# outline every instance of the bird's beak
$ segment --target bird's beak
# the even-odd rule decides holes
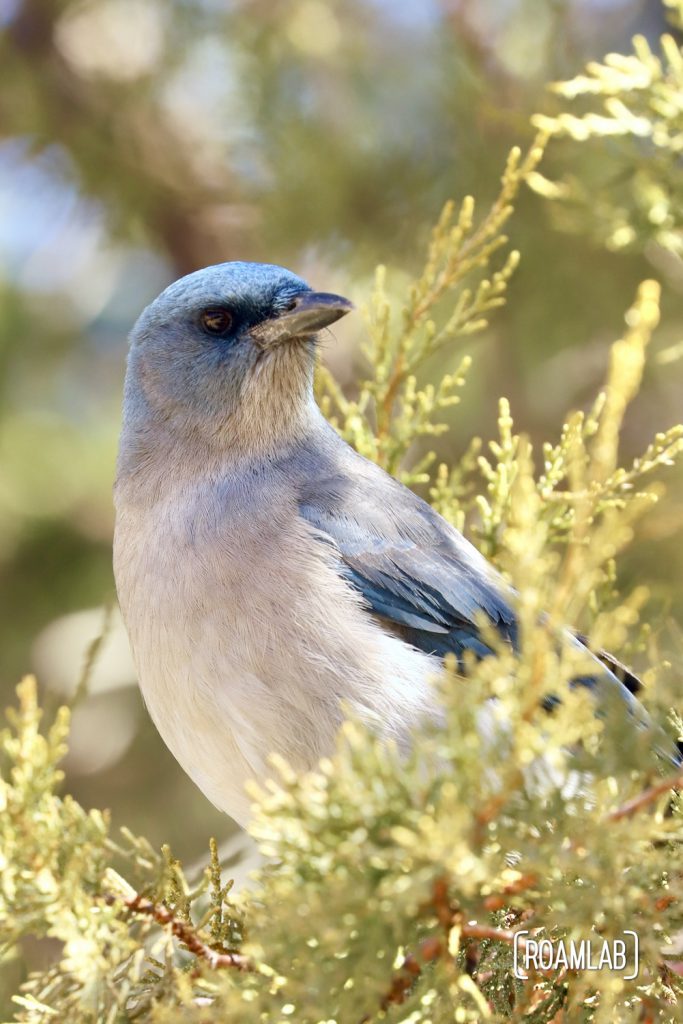
[[[288,309],[274,317],[255,326],[250,332],[251,337],[259,347],[266,349],[290,340],[309,337],[338,320],[354,308],[349,300],[336,294],[316,292],[305,292],[295,298]]]

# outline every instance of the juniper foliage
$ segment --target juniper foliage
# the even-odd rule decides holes
[[[556,222],[568,230],[587,232],[614,251],[641,249],[650,243],[679,261],[683,255],[683,198],[678,184],[683,136],[683,53],[673,34],[662,35],[657,53],[643,36],[634,37],[632,54],[609,53],[603,62],[590,62],[582,75],[551,86],[561,105],[554,113],[535,115],[534,124],[552,137],[566,140],[570,150],[578,141],[580,165],[575,171],[566,171],[559,180],[552,180],[537,171],[528,178],[532,188],[556,203]],[[683,25],[683,5],[680,0],[664,0],[673,28],[679,31]]]
[[[496,441],[474,441],[457,465],[438,465],[433,453],[414,461],[415,443],[444,432],[441,411],[456,402],[469,361],[455,350],[501,305],[517,258],[502,233],[520,184],[537,173],[543,139],[526,154],[512,153],[493,209],[477,220],[472,199],[445,208],[432,234],[423,270],[399,306],[382,269],[368,303],[367,377],[352,400],[323,372],[318,383],[322,405],[344,435],[362,451],[408,481],[428,487],[434,507],[468,533],[517,588],[522,644],[517,656],[490,634],[497,655],[470,666],[466,680],[448,665],[440,682],[446,725],[423,728],[407,761],[354,721],[343,728],[335,754],[305,777],[276,762],[273,780],[254,789],[254,837],[269,860],[248,891],[232,896],[212,842],[203,876],[189,880],[168,847],[156,852],[142,836],[113,835],[105,812],[87,811],[62,791],[60,764],[68,737],[68,709],[42,728],[34,680],[24,679],[0,740],[0,939],[5,957],[19,956],[25,942],[51,942],[52,964],[31,976],[15,998],[17,1021],[195,1023],[218,1020],[312,1024],[384,1020],[414,1024],[460,1021],[673,1021],[683,1019],[680,938],[683,928],[681,775],[669,774],[650,754],[647,736],[624,739],[619,717],[598,719],[589,693],[562,685],[585,669],[587,656],[556,644],[556,627],[569,622],[588,633],[596,645],[635,655],[657,687],[646,699],[661,718],[671,686],[670,668],[657,657],[656,620],[645,630],[646,588],[623,594],[617,585],[619,556],[633,538],[639,518],[661,495],[659,476],[683,450],[683,428],[676,426],[657,436],[636,461],[621,464],[618,445],[624,416],[638,390],[659,312],[659,287],[653,280],[642,283],[612,353],[605,386],[588,411],[571,413],[556,439],[535,454],[502,399]],[[619,971],[553,968],[515,977],[511,952],[517,931],[558,940],[613,940],[631,928],[640,937],[640,971],[629,981]],[[437,387],[417,383],[425,362],[442,345],[452,351],[454,369]],[[551,716],[541,709],[541,697],[561,687],[565,697]],[[683,724],[672,710],[666,726],[675,737]]]
[[[520,187],[541,159],[545,138],[541,134],[523,157],[519,148],[511,151],[501,181],[501,189],[494,203],[479,222],[475,222],[475,199],[468,195],[457,208],[452,200],[446,203],[431,234],[424,267],[419,276],[403,288],[409,297],[405,303],[392,302],[387,294],[386,267],[377,268],[373,292],[364,310],[368,335],[362,350],[370,374],[358,385],[358,398],[347,399],[330,373],[321,367],[318,372],[318,397],[323,411],[345,438],[361,453],[410,485],[426,483],[435,456],[431,451],[410,467],[405,462],[419,438],[439,436],[448,429],[438,414],[459,402],[459,394],[472,359],[466,354],[451,372],[445,374],[436,386],[430,382],[420,387],[417,375],[425,362],[441,349],[485,329],[491,312],[504,304],[507,286],[519,262],[519,252],[510,250],[495,271],[492,267],[494,257],[509,246],[504,230]]]

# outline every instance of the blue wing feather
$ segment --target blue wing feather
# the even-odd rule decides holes
[[[344,481],[339,475],[320,480],[300,499],[300,515],[333,541],[340,555],[340,573],[361,593],[373,613],[399,626],[405,639],[421,650],[441,656],[453,652],[460,660],[467,649],[482,658],[491,652],[479,635],[478,620],[483,612],[508,642],[516,643],[516,624],[513,610],[504,595],[505,588],[471,546],[457,532],[411,491],[382,474],[382,485],[396,491],[375,502],[371,487],[356,501],[351,500],[357,481]]]
[[[514,594],[470,543],[418,496],[346,446],[335,434],[330,459],[326,466],[317,450],[307,473],[306,456],[299,452],[299,513],[339,555],[339,571],[364,598],[371,612],[392,624],[406,641],[425,652],[442,657],[452,652],[462,666],[467,651],[482,659],[492,652],[480,635],[479,624],[483,612],[505,641],[517,648],[517,624],[513,608]],[[597,691],[619,694],[630,717],[644,728],[652,728],[646,713],[613,668],[629,672],[609,656],[595,656],[595,675],[584,675],[574,683],[589,686]],[[654,746],[669,760],[676,760],[678,754],[660,730]],[[584,639],[567,632],[568,642],[585,645]],[[630,675],[635,691],[639,681]]]

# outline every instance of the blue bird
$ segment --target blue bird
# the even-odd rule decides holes
[[[345,705],[379,732],[405,746],[415,724],[439,713],[432,683],[444,654],[485,656],[491,653],[477,626],[482,612],[513,647],[517,641],[513,595],[473,546],[418,496],[350,448],[324,419],[312,396],[317,333],[353,309],[348,299],[312,290],[301,278],[278,266],[235,262],[203,269],[172,284],[142,313],[131,334],[115,495],[116,513],[114,560],[118,593],[145,701],[162,737],[186,771],[213,802],[243,824],[250,814],[243,782],[268,775],[268,755],[278,752],[297,768],[309,768],[332,749]],[[629,691],[637,683],[614,662],[596,662],[594,686],[620,694],[633,720],[646,724],[646,714]]]

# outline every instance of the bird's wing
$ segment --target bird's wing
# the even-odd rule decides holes
[[[365,599],[373,613],[397,626],[406,640],[422,650],[442,656],[451,651],[460,658],[467,649],[482,657],[491,652],[480,637],[477,622],[483,613],[511,643],[515,638],[515,616],[505,597],[503,582],[495,580],[491,570],[475,549],[421,499],[385,474],[377,475],[364,461],[361,479],[336,473],[303,487],[299,502],[300,515],[333,542],[340,555],[340,571]]]
[[[516,646],[516,619],[510,603],[511,591],[470,544],[425,502],[378,468],[353,453],[353,466],[308,477],[299,486],[299,512],[340,555],[340,570],[365,599],[373,613],[396,626],[406,640],[421,650],[442,656],[452,651],[461,663],[467,650],[482,658],[491,652],[479,633],[478,622],[483,612],[504,638]],[[573,680],[594,690],[599,701],[616,696],[627,720],[654,735],[653,746],[667,761],[680,764],[680,755],[663,731],[653,726],[646,712],[615,672],[616,664],[609,655],[593,655],[597,672]],[[567,642],[580,646],[583,640],[566,631]]]

